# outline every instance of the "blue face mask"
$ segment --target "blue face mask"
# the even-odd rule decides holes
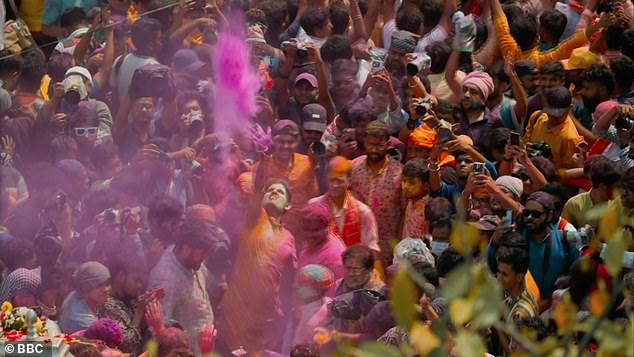
[[[472,100],[471,103],[471,109],[476,109],[474,110],[481,109],[484,107],[484,103],[481,102],[477,100]]]
[[[449,243],[447,242],[440,242],[431,240],[431,249],[433,253],[437,256],[438,256],[445,250],[449,247]]]

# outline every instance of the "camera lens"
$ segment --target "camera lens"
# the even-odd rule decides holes
[[[319,156],[323,156],[325,154],[326,150],[326,148],[324,144],[320,142],[316,142],[311,145],[313,152]]]
[[[415,109],[416,114],[420,116],[424,116],[427,112],[427,107],[424,105],[418,104]]]
[[[64,96],[64,100],[69,104],[72,105],[76,105],[79,103],[80,99],[80,95],[78,91],[74,90],[71,89],[66,92]]]
[[[406,65],[407,73],[410,77],[411,76],[418,74],[419,70],[418,66],[416,64],[412,63],[409,63]]]

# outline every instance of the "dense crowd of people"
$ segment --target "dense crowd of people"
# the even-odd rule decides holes
[[[394,346],[413,342],[390,308],[390,286],[399,269],[405,269],[418,283],[419,320],[430,322],[447,317],[449,302],[440,292],[448,274],[465,262],[482,261],[504,289],[504,319],[533,332],[534,341],[558,335],[552,312],[569,297],[581,323],[595,314],[588,301],[595,290],[616,296],[606,312],[608,320],[631,325],[634,292],[632,231],[634,208],[634,6],[630,0],[382,0],[179,0],[5,0],[0,10],[4,33],[0,46],[0,188],[0,303],[32,308],[53,327],[74,339],[70,350],[75,356],[144,355],[149,339],[157,343],[157,356],[242,355],[326,356],[338,342],[357,345],[370,340]],[[503,356],[524,349],[521,343],[494,328],[483,336],[488,355]],[[606,241],[620,233],[626,248],[620,273],[611,277],[606,268]],[[466,253],[451,230],[464,223],[481,234]],[[232,83],[241,83],[244,92],[232,92]],[[581,347],[594,352],[595,341]],[[241,67],[244,51],[249,62]]]

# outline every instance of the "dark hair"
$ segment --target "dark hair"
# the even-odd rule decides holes
[[[498,81],[506,83],[511,83],[510,79],[506,74],[504,70],[504,66],[503,62],[499,61],[497,61],[487,69],[487,73],[493,78],[498,80]]]
[[[423,16],[423,23],[424,27],[430,29],[436,26],[439,22],[443,12],[444,4],[443,0],[426,0],[421,3],[420,7],[420,11]]]
[[[425,210],[425,216],[430,222],[434,220],[439,217],[450,217],[452,213],[453,208],[451,202],[447,198],[443,197],[434,197],[429,199],[426,205]]]
[[[124,253],[121,255],[116,257],[112,257],[108,260],[106,265],[110,273],[111,278],[115,278],[119,273],[123,273],[125,275],[136,273],[140,274],[141,276],[146,277],[147,271],[144,264],[140,264],[140,262],[132,258],[129,253]]]
[[[59,169],[50,163],[44,162],[37,162],[28,167],[24,173],[25,180],[30,191],[34,189],[59,189],[64,181],[63,175]]]
[[[528,244],[526,240],[516,231],[512,231],[507,233],[502,236],[498,245],[498,248],[502,247],[519,249],[528,250]]]
[[[443,251],[436,261],[436,267],[439,277],[445,278],[448,273],[461,264],[465,262],[465,258],[453,248],[449,247]]]
[[[176,98],[177,110],[180,114],[184,110],[186,103],[192,100],[196,100],[199,104],[204,115],[206,115],[208,110],[207,100],[205,96],[201,93],[194,91],[185,91],[178,94]]]
[[[503,127],[498,127],[500,128],[495,128],[490,132],[488,136],[489,142],[488,146],[489,150],[498,150],[504,151],[507,144],[510,139],[511,130],[507,128]]]
[[[186,219],[184,223],[176,230],[175,238],[176,245],[181,247],[186,245],[192,248],[202,249],[209,252],[212,249],[217,236],[214,229],[211,229],[212,226],[201,220],[197,219]]]
[[[445,215],[441,216],[436,216],[433,220],[429,220],[429,230],[431,233],[434,229],[439,228],[447,228],[451,229],[453,222],[450,216],[446,216]]]
[[[150,202],[148,206],[148,218],[158,221],[168,220],[182,218],[184,213],[184,209],[181,203],[177,199],[172,196],[168,195],[161,195],[153,198]]]
[[[86,341],[80,341],[78,342],[73,342],[69,344],[69,351],[73,356],[82,357],[101,357],[102,355],[100,351],[98,350],[96,346]]]
[[[396,14],[395,23],[397,29],[407,31],[414,34],[419,34],[421,30],[421,26],[423,22],[423,15],[421,11],[416,7],[412,5],[406,5],[409,3],[404,3]]]
[[[309,7],[302,16],[300,20],[300,25],[308,35],[315,35],[316,31],[323,27],[328,19],[328,13],[323,9],[315,7]]]
[[[87,19],[87,15],[83,8],[79,7],[66,8],[60,18],[60,26],[64,28],[73,27],[79,25]]]
[[[329,12],[329,17],[333,27],[332,29],[332,33],[337,35],[341,35],[345,34],[346,30],[348,29],[350,16],[348,8],[345,4],[339,2],[335,2],[330,5]]]
[[[621,40],[623,32],[626,28],[618,26],[609,26],[603,30],[603,35],[606,42],[606,46],[608,50],[616,50],[616,51],[620,50]]]
[[[89,101],[80,101],[72,110],[68,115],[67,119],[69,128],[73,128],[79,125],[86,124],[91,125],[96,127],[99,124],[98,113],[95,102]]]
[[[604,184],[607,186],[612,186],[619,182],[621,178],[621,172],[618,166],[612,160],[606,160],[606,158],[600,155],[595,155],[586,160],[584,167],[584,174],[586,171],[586,164],[587,166],[587,172],[591,180],[593,188],[597,188],[600,184]]]
[[[626,91],[630,90],[634,81],[634,61],[630,58],[626,56],[619,56],[611,61],[610,67],[614,75],[615,83],[619,86],[621,90]]]
[[[561,62],[552,60],[544,63],[540,70],[540,74],[543,75],[554,75],[560,79],[561,81],[565,80],[565,70]]]
[[[25,262],[34,258],[35,256],[35,249],[31,237],[15,237],[12,239],[2,242],[0,252],[0,259],[7,267],[9,272],[13,271],[19,267],[21,263]]]
[[[146,48],[147,45],[153,42],[157,39],[161,32],[161,23],[158,19],[143,17],[132,24],[130,34],[133,43],[137,48],[142,49]]]
[[[257,23],[266,24],[266,16],[265,12],[261,9],[257,8],[250,8],[250,9],[246,11],[245,16],[247,23]]]
[[[599,84],[605,86],[607,90],[609,95],[613,92],[615,84],[614,83],[614,77],[612,72],[608,66],[601,64],[594,64],[581,73],[580,78],[582,82],[594,82]]]
[[[119,155],[119,150],[116,144],[109,142],[104,143],[94,147],[90,155],[90,160],[93,166],[98,170],[102,168]]]
[[[570,284],[569,289],[571,300],[578,306],[582,306],[583,300],[587,297],[597,280],[597,273],[600,261],[599,256],[588,255],[579,258],[571,265],[569,275],[570,273]]]
[[[24,92],[36,92],[40,87],[42,78],[46,73],[46,63],[43,54],[38,50],[32,50],[34,51],[29,51],[22,55],[23,62],[22,62],[20,74],[18,79],[18,83]]]
[[[348,117],[343,119],[349,123],[350,123],[376,120],[376,116],[371,107],[365,99],[361,98],[350,104],[349,103],[349,108],[346,112],[346,117]]]
[[[444,72],[447,63],[451,52],[451,48],[446,42],[440,41],[430,43],[425,49],[427,53],[431,59],[430,71],[434,74],[439,74]]]
[[[506,264],[511,265],[512,269],[515,274],[526,274],[529,264],[529,260],[528,253],[525,249],[510,247],[508,249],[502,250],[498,250],[496,256],[497,262]]]
[[[67,135],[58,135],[52,139],[49,145],[51,152],[52,156],[56,158],[60,157],[65,157],[69,158],[74,157],[78,154],[79,151],[77,143],[74,138]]]
[[[72,55],[68,53],[56,53],[51,55],[47,64],[47,72],[51,79],[51,83],[60,82],[64,80],[65,74],[67,70],[74,66],[74,59]],[[51,88],[55,88],[52,85]]]
[[[259,4],[259,7],[265,12],[267,22],[266,23],[269,28],[277,28],[283,25],[286,19],[287,15],[288,6],[286,1],[266,0]]]
[[[173,351],[184,349],[189,349],[189,339],[187,335],[183,330],[176,327],[167,327],[161,334],[157,336],[158,348],[158,357],[164,357]]]
[[[517,325],[519,330],[528,329],[533,331],[536,333],[535,340],[540,341],[544,340],[548,335],[548,329],[544,321],[538,316],[533,317],[523,317],[519,319],[515,320],[516,326]]]
[[[556,41],[560,39],[564,32],[567,24],[567,19],[565,15],[561,12],[555,9],[545,9],[542,13],[539,18],[539,23],[542,28]]]
[[[513,23],[516,18],[525,14],[522,8],[515,2],[509,2],[507,3],[503,3],[502,5],[502,9],[504,13],[507,18],[507,23],[509,24]]]
[[[353,58],[353,53],[352,48],[346,37],[342,35],[337,34],[330,37],[326,40],[320,49],[320,53],[321,57],[324,62],[332,62],[336,60],[341,59],[349,60]]]
[[[366,246],[362,244],[356,244],[347,248],[342,254],[342,261],[344,262],[349,259],[359,259],[364,267],[369,270],[373,268],[375,261],[373,253],[371,249]]]
[[[429,175],[429,169],[427,164],[425,160],[419,158],[413,159],[406,162],[403,168],[402,175],[404,177],[416,177],[420,178],[422,182],[427,182]]]
[[[532,49],[536,45],[538,38],[538,25],[536,19],[528,15],[523,14],[513,19],[513,20],[510,24],[510,33],[522,51],[526,51]]]
[[[290,353],[290,357],[318,357],[321,355],[320,354],[317,348],[316,349],[313,345],[305,344],[300,344],[295,346],[294,346]]]
[[[118,203],[117,197],[109,187],[108,189],[89,191],[84,197],[84,206],[83,215],[87,217],[92,224],[92,219],[97,215],[107,209],[115,207]]]
[[[17,55],[11,55],[13,54],[7,50],[9,49],[0,50],[0,78],[12,73],[17,72],[19,73],[21,68],[22,60],[21,56]]]
[[[621,40],[620,47],[622,53],[630,58],[634,60],[634,29],[628,29],[623,32],[621,36]]]
[[[571,195],[568,195],[567,190],[565,186],[558,182],[549,182],[549,183],[541,187],[536,191],[544,192],[550,194],[554,199],[554,208],[558,211],[562,209],[564,205],[567,201]]]
[[[546,103],[552,107],[557,108],[569,108],[572,102],[572,97],[570,91],[566,87],[562,86],[558,86],[550,89],[545,93]]]

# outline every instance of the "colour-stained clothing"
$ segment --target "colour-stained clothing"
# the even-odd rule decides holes
[[[331,232],[341,238],[346,246],[350,246],[358,243],[362,243],[372,250],[380,251],[378,243],[378,229],[376,220],[373,212],[367,205],[357,199],[348,192],[346,195],[342,209],[338,209],[327,194],[311,199],[309,203],[320,203],[328,206],[334,218],[331,227]]]
[[[331,323],[332,319],[328,311],[328,304],[332,301],[329,297],[324,297],[309,304],[305,304],[299,307],[300,318],[297,324],[296,323],[292,347],[300,344],[313,344],[314,330],[318,327],[326,327]]]
[[[386,264],[390,262],[392,258],[392,250],[390,246],[390,241],[398,238],[398,234],[401,215],[400,203],[401,197],[401,179],[403,166],[401,163],[386,157],[387,162],[383,168],[376,174],[367,166],[367,156],[365,155],[352,161],[352,171],[351,190],[356,197],[370,207],[377,221],[382,223],[378,225],[379,241],[379,246],[381,250],[381,260]]]
[[[493,18],[493,24],[498,41],[503,57],[516,61],[526,59],[533,60],[538,68],[542,67],[544,63],[550,60],[558,60],[567,59],[575,48],[581,47],[586,44],[588,40],[585,34],[585,30],[576,31],[570,38],[560,43],[556,48],[546,52],[540,52],[537,46],[527,51],[522,51],[511,35],[507,19],[503,12]]]
[[[425,214],[425,210],[428,199],[428,195],[418,200],[408,200],[403,219],[403,227],[401,237],[401,239],[408,238],[424,239],[428,234],[427,220]]]
[[[527,289],[524,289],[520,295],[516,298],[509,296],[505,298],[504,302],[510,311],[507,319],[512,319],[516,321],[529,317],[534,317],[539,315],[539,309],[537,304]]]
[[[542,112],[538,112],[531,117],[524,138],[524,143],[540,141],[544,141],[550,146],[552,154],[552,161],[557,169],[568,168],[574,168],[573,157],[577,149],[577,145],[582,139],[577,130],[571,117],[567,117],[563,122],[554,127],[550,127],[548,114]]]
[[[344,269],[342,259],[342,253],[345,251],[346,247],[342,240],[337,235],[330,233],[328,238],[325,243],[316,249],[312,249],[305,244],[299,256],[297,265],[299,269],[311,264],[320,265],[329,269],[334,274],[335,280],[343,278]]]
[[[290,301],[296,268],[296,250],[293,236],[281,226],[274,226],[270,221],[267,214],[263,210],[254,225],[246,230],[242,235],[234,269],[228,284],[228,289],[221,303],[223,314],[221,324],[224,328],[225,338],[229,348],[233,351],[241,346],[248,351],[256,351],[279,347],[282,342],[287,317],[283,310],[290,310],[290,306],[284,306],[282,301]]]
[[[178,322],[187,334],[195,353],[199,354],[197,341],[199,333],[205,325],[214,323],[214,315],[207,291],[208,272],[204,264],[198,270],[194,271],[184,266],[177,260],[173,246],[167,248],[150,274],[149,287],[165,289],[165,295],[160,301],[165,323]]]

